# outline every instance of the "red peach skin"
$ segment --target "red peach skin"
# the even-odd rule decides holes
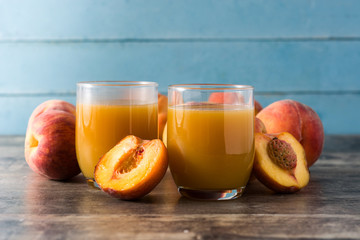
[[[324,129],[321,120],[315,111],[309,106],[293,100],[282,100],[273,103],[261,110],[257,116],[264,124],[268,133],[272,133],[289,132],[301,143],[305,151],[308,167],[312,166],[320,156],[323,148],[324,140]]]

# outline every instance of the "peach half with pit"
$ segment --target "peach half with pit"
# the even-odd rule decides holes
[[[129,135],[123,139],[103,156],[95,167],[95,181],[103,191],[115,197],[125,200],[129,200],[141,198],[153,190],[163,178],[166,172],[168,165],[168,159],[167,150],[163,143],[160,139],[148,140],[143,140],[133,135]]]
[[[75,114],[76,110],[74,105],[65,101],[59,100],[48,100],[36,107],[30,117],[27,128],[25,142],[25,159],[31,169],[35,172],[50,179],[57,180],[65,180],[80,174],[80,169],[77,160],[75,146]]]
[[[296,138],[289,133],[285,132],[277,134],[269,134],[255,133],[255,156],[253,168],[253,171],[257,179],[266,186],[272,190],[279,193],[292,193],[298,191],[303,188],[308,184],[310,177],[304,150],[301,144],[296,139]]]
[[[266,129],[265,126],[260,119],[255,117],[255,121],[254,130],[255,133],[264,133],[264,134],[266,133]],[[249,180],[249,182],[250,182],[254,181],[256,178],[254,172],[254,171],[253,169]]]
[[[269,105],[256,115],[264,124],[268,133],[272,133],[289,132],[301,143],[305,151],[308,167],[312,166],[317,160],[321,154],[324,142],[324,129],[320,118],[312,108],[306,105],[296,101],[287,99],[288,100],[280,100]]]

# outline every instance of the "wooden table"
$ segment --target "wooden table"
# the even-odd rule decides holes
[[[237,239],[241,238],[252,239],[360,239],[360,136],[327,136],[324,150],[320,160],[311,169],[311,179],[308,186],[296,194],[275,194],[256,181],[250,183],[245,193],[240,199],[228,201],[211,202],[192,201],[179,196],[169,172],[155,190],[139,201],[121,201],[87,185],[82,174],[67,182],[51,181],[40,176],[30,170],[23,157],[23,147],[24,137],[10,137],[2,136],[0,140],[0,239],[204,239]]]

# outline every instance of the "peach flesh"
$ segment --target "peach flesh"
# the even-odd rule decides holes
[[[307,185],[310,177],[305,156],[305,152],[301,144],[289,133],[284,132],[282,133],[273,135],[269,134],[255,133],[255,150],[254,171],[256,178],[266,186],[276,192],[283,193],[292,193],[298,191]],[[293,165],[293,168],[285,168],[272,160],[267,151],[268,145],[274,138],[275,137],[285,142],[290,145],[296,155],[296,165]]]
[[[166,172],[168,164],[167,150],[161,140],[155,139],[150,141],[141,139],[130,135],[121,140],[117,145],[104,155],[96,166],[95,171],[95,179],[100,188],[105,192],[115,197],[125,200],[129,200],[141,198],[150,192],[162,179]]]

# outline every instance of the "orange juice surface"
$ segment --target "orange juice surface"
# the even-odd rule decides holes
[[[94,179],[94,169],[100,158],[120,141],[124,137],[131,134],[144,139],[153,139],[158,138],[157,104],[141,105],[106,105],[84,104],[77,104],[76,125],[76,149],[78,162],[82,172],[86,178]]]
[[[167,146],[168,146],[170,168],[175,182],[179,187],[197,190],[214,190],[235,189],[246,186],[252,169],[254,154],[254,109],[240,106],[205,104],[200,104],[169,107],[167,124],[168,132]]]

